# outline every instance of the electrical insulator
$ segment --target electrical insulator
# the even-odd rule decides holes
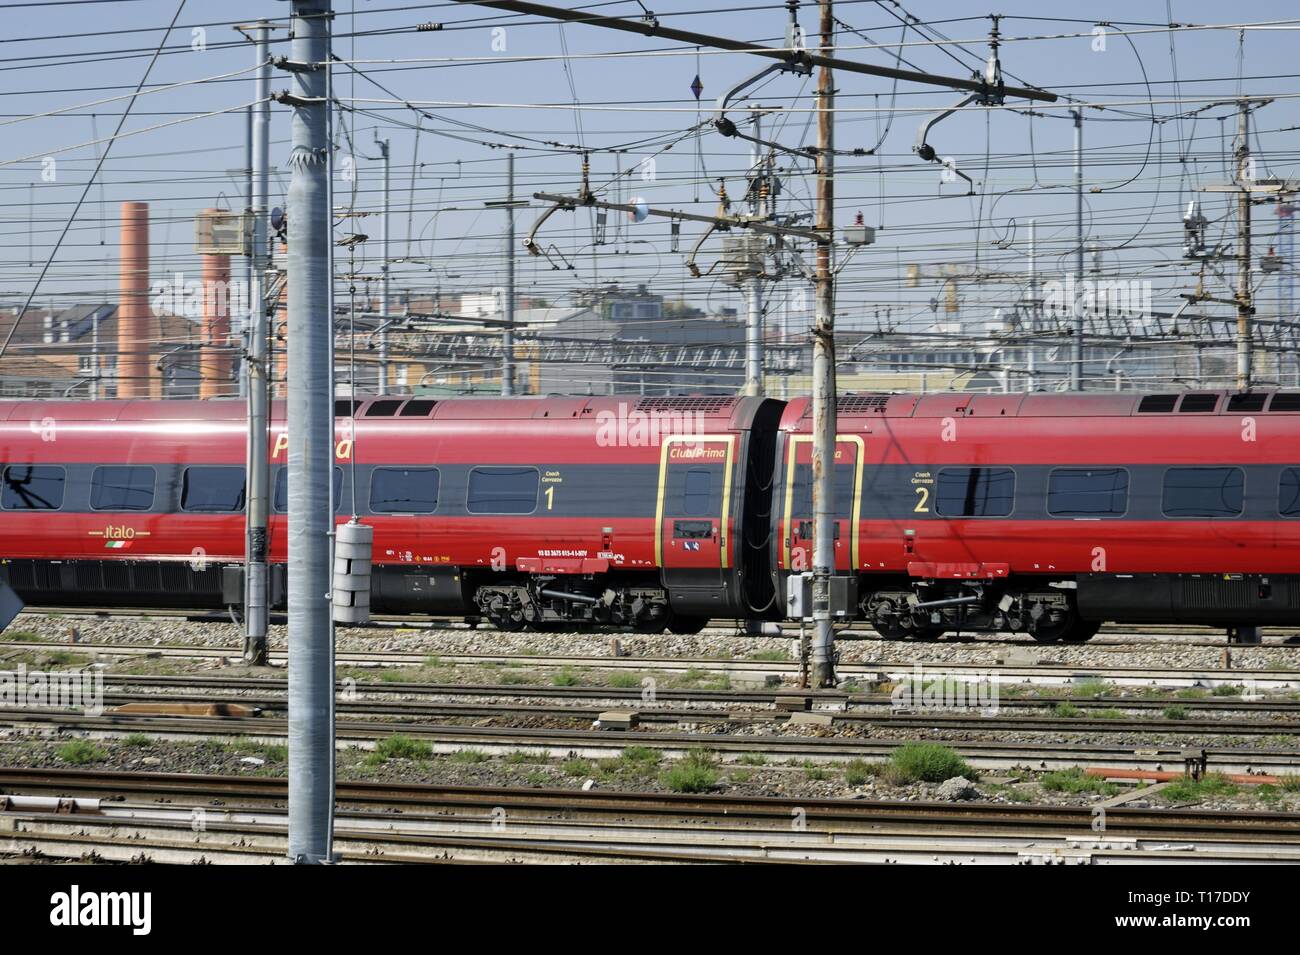
[[[373,527],[353,521],[336,527],[333,576],[333,620],[341,624],[358,624],[368,622],[370,617],[371,572],[373,544]]]
[[[1192,199],[1189,203],[1187,210],[1183,218],[1184,236],[1184,256],[1188,258],[1199,258],[1205,256],[1204,231],[1209,222],[1201,213],[1199,200]]]

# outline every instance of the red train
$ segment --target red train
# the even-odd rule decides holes
[[[1103,621],[1188,622],[1232,627],[1300,623],[1300,392],[1146,394],[851,395],[840,398],[835,459],[837,568],[848,609],[886,635],[928,639],[953,629],[1025,631],[1042,641],[1088,639]],[[334,487],[341,521],[354,511],[375,528],[374,609],[482,617],[504,628],[602,626],[693,633],[711,618],[782,620],[790,576],[809,569],[812,530],[810,401],[706,396],[452,399],[389,397],[340,402]],[[30,604],[218,606],[242,600],[245,433],[242,401],[0,402],[0,571]],[[286,524],[284,423],[277,406],[271,437],[273,598],[283,595]]]

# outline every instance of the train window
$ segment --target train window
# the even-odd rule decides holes
[[[427,417],[438,402],[433,399],[412,399],[403,406],[400,412],[400,417]]]
[[[1300,517],[1300,468],[1287,468],[1282,471],[1279,489],[1279,512],[1286,517]]]
[[[0,497],[0,505],[5,509],[56,510],[61,508],[64,494],[65,472],[64,467],[32,465],[15,465],[4,468],[3,476],[3,491]]]
[[[288,472],[287,467],[282,467],[277,471],[273,499],[273,506],[275,511],[281,513],[287,512],[287,480]],[[336,504],[336,511],[351,510],[345,507],[342,498],[343,476],[343,469],[335,466],[333,477],[333,498]]]
[[[1138,407],[1138,413],[1156,413],[1173,412],[1178,399],[1178,394],[1167,394],[1163,395],[1149,395],[1142,397]]]
[[[1212,393],[1190,393],[1184,395],[1178,408],[1180,413],[1212,413],[1217,407],[1219,396]]]
[[[372,401],[366,409],[365,414],[366,417],[389,417],[393,416],[397,413],[398,409],[403,403],[404,399],[384,399]]]
[[[979,516],[1002,517],[1010,515],[1013,509],[1015,484],[1015,474],[1011,468],[974,467],[970,468],[947,468],[939,471],[935,496],[935,512],[941,516],[958,517],[975,517]]]
[[[377,468],[372,472],[370,488],[370,509],[377,513],[431,513],[436,509],[439,495],[440,476],[437,468]]]
[[[533,512],[536,507],[539,483],[539,471],[530,467],[481,467],[470,470],[467,498],[467,511],[477,514],[525,514]]]
[[[182,481],[181,508],[186,511],[223,513],[243,511],[245,502],[245,476],[243,467],[223,466],[194,466],[185,469]]]
[[[1093,469],[1058,469],[1053,471],[1049,478],[1047,510],[1050,515],[1061,517],[1121,516],[1126,512],[1129,484],[1129,473],[1121,468],[1097,468]]]
[[[834,467],[836,516],[840,519],[847,519],[851,515],[855,496],[856,470],[855,465],[840,463]],[[811,467],[800,465],[796,470],[791,501],[791,516],[804,517],[813,515],[813,492]]]
[[[1163,512],[1168,517],[1238,517],[1243,512],[1245,476],[1242,469],[1233,467],[1183,467],[1171,468],[1165,472],[1163,494]]]
[[[690,516],[703,516],[710,513],[710,503],[712,495],[712,475],[709,470],[700,468],[691,468],[685,474],[685,480],[683,494],[683,514]]]
[[[95,468],[92,474],[90,503],[92,510],[129,511],[147,511],[152,507],[155,491],[155,470],[150,466],[101,466]]]
[[[1256,412],[1263,411],[1269,395],[1267,392],[1255,392],[1251,393],[1241,393],[1233,395],[1229,398],[1227,408],[1228,412]]]

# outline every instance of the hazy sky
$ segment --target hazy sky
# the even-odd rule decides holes
[[[641,196],[653,205],[710,212],[720,176],[735,199],[743,194],[749,146],[693,126],[707,119],[718,94],[762,68],[767,61],[574,25],[563,27],[460,3],[336,2],[335,53],[365,75],[336,67],[334,92],[348,109],[340,114],[336,206],[373,213],[380,202],[375,132],[391,140],[395,282],[414,291],[480,289],[500,283],[504,215],[481,204],[504,195],[504,147],[516,147],[518,192],[577,192],[580,160],[571,145],[591,149],[592,182],[609,198]],[[1165,31],[1160,24],[1283,21],[1297,12],[1285,2],[1028,2],[998,3],[1007,80],[1040,86],[1085,103],[1087,238],[1109,274],[1154,282],[1157,297],[1190,285],[1193,272],[1181,259],[1181,214],[1193,187],[1229,179],[1235,118],[1231,105],[1196,110],[1243,93],[1279,97],[1254,116],[1259,175],[1297,176],[1297,32],[1293,29]],[[937,282],[910,288],[902,280],[908,264],[959,263],[1015,273],[1006,285],[963,290],[964,310],[1015,298],[1026,262],[1029,220],[1037,220],[1039,267],[1048,278],[1068,272],[1073,247],[1072,130],[1066,101],[1024,112],[972,109],[938,124],[931,142],[979,184],[974,196],[911,153],[919,125],[928,114],[965,94],[840,72],[836,143],[842,149],[879,147],[875,155],[838,159],[837,218],[845,224],[858,212],[881,229],[876,245],[855,255],[842,274],[838,310],[851,328],[892,307],[894,320],[928,321]],[[155,279],[177,271],[196,278],[192,216],[205,205],[243,206],[244,111],[253,94],[251,73],[194,83],[251,67],[254,51],[231,24],[287,16],[288,2],[187,3],[146,86],[190,84],[140,97],[85,202],[42,289],[66,302],[115,296],[117,205],[126,199],[150,201]],[[111,134],[126,100],[88,105],[134,89],[177,6],[168,0],[0,5],[0,193],[3,197],[1,302],[23,300],[104,146],[79,145]],[[561,302],[598,281],[648,282],[658,291],[713,306],[739,305],[739,296],[715,275],[689,279],[682,258],[699,233],[687,227],[675,253],[663,220],[633,225],[611,215],[606,245],[595,247],[589,213],[554,216],[541,237],[573,271],[521,256],[521,289]],[[988,9],[947,0],[898,4],[841,0],[841,57],[968,77],[987,53]],[[780,45],[787,19],[783,4],[705,4],[660,0],[647,4],[666,25]],[[765,120],[765,129],[789,147],[813,142],[812,80],[784,74],[766,80],[749,101],[783,110]],[[783,155],[785,213],[810,212],[808,162]],[[273,106],[274,196],[287,187],[288,108]],[[1205,201],[1214,234],[1231,225],[1223,195]],[[343,219],[339,232],[380,233],[375,217]],[[350,264],[358,274],[377,275],[376,243]],[[1260,207],[1258,231],[1265,243],[1277,225],[1272,207]],[[637,2],[598,4],[608,15],[641,16]],[[804,4],[799,21],[812,33],[816,4]],[[689,86],[698,72],[705,90],[698,106]],[[412,32],[416,23],[443,22],[439,32]],[[520,212],[521,239],[537,211]],[[903,29],[906,14],[934,25]],[[701,253],[703,267],[717,257],[715,242]],[[1098,20],[1112,23],[1103,39],[1091,32]],[[272,90],[288,88],[285,74],[276,70]],[[935,44],[940,33],[962,45]]]

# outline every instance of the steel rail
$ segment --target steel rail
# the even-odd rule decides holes
[[[849,832],[886,825],[924,825],[955,830],[996,825],[1019,831],[1065,830],[1092,831],[1095,816],[1090,806],[972,802],[965,803],[663,793],[339,781],[337,794],[340,807],[394,810],[417,819],[451,812],[479,816],[499,806],[512,815],[530,814],[540,819],[610,819],[626,821],[668,817],[679,820],[788,828],[792,810],[802,810],[810,828],[828,832]],[[281,802],[287,794],[284,778],[42,768],[30,769],[0,768],[0,788],[111,796],[154,797],[170,804],[184,798],[206,806],[219,799],[228,810],[235,799],[256,806]],[[1185,808],[1156,809],[1118,806],[1106,809],[1108,834],[1170,836],[1174,833],[1203,837],[1300,840],[1300,813],[1232,811]]]
[[[837,737],[768,736],[656,731],[614,733],[597,730],[468,726],[341,720],[336,722],[337,743],[371,748],[395,732],[429,743],[434,753],[447,754],[468,748],[501,755],[518,751],[595,758],[621,753],[626,746],[635,745],[657,750],[662,756],[682,758],[693,749],[706,749],[726,761],[749,753],[826,765],[853,758],[885,759],[908,740]],[[1027,766],[1042,770],[1086,765],[1155,771],[1182,769],[1189,756],[1185,747],[1150,744],[1109,746],[1087,743],[974,741],[964,740],[947,743],[974,766],[985,769]],[[266,718],[147,717],[106,714],[99,718],[42,711],[29,713],[0,713],[0,726],[43,726],[91,738],[111,739],[137,732],[169,740],[198,740],[235,736],[262,741],[282,741],[287,735],[286,721]],[[1196,747],[1195,754],[1210,770],[1228,773],[1293,775],[1300,772],[1300,752],[1222,747]]]
[[[926,661],[842,663],[837,669],[844,676],[876,680],[907,680],[919,666],[929,679],[944,674],[958,680],[964,675],[984,676],[996,674],[1005,682],[1056,684],[1076,682],[1081,675],[1122,685],[1143,686],[1154,685],[1209,688],[1251,681],[1259,689],[1300,689],[1300,670],[1117,667],[1059,663],[1024,666]],[[693,670],[716,673],[757,673],[796,676],[798,666],[790,661],[725,660],[701,658],[630,657],[567,655],[524,656],[509,653],[471,654],[434,653],[427,651],[340,651],[335,654],[337,665],[388,666],[423,664],[433,655],[450,665],[501,664],[525,661],[530,667],[679,672]],[[0,641],[0,653],[36,650],[91,653],[106,656],[151,656],[202,659],[239,658],[241,649],[178,645],[141,645],[92,642],[69,643]],[[288,657],[284,650],[270,650],[271,663],[285,665]]]
[[[893,709],[875,713],[837,709],[816,711],[842,724],[863,728],[899,728],[993,732],[1048,732],[1212,736],[1300,734],[1300,722],[1273,720],[1232,721],[1162,718],[1133,719],[1069,716],[1017,716],[985,711],[975,704],[964,707],[925,706]],[[337,711],[356,717],[444,719],[469,718],[541,718],[592,723],[609,707],[541,704],[475,703],[374,700],[351,700],[344,698],[335,703]],[[673,709],[650,706],[636,706],[640,723],[774,723],[787,721],[792,713],[775,709]],[[113,707],[129,704],[236,704],[256,708],[270,714],[284,713],[288,705],[285,698],[207,695],[201,698],[178,694],[138,694],[106,692],[100,702]],[[0,706],[0,718],[12,713],[77,715],[77,709],[56,710]],[[133,713],[127,715],[164,715]]]
[[[476,683],[366,682],[351,680],[338,682],[337,690],[359,696],[428,696],[561,699],[569,701],[602,700],[645,703],[644,689],[607,686],[595,683],[561,687],[535,684]],[[1300,713],[1300,700],[1285,698],[1244,698],[1240,695],[1209,697],[1148,697],[1051,695],[1030,697],[1012,696],[997,699],[998,710],[1043,709],[1067,703],[1080,709],[1161,710],[1175,704],[1188,710],[1253,713]],[[105,687],[153,687],[176,692],[179,700],[187,690],[197,694],[226,690],[249,690],[283,694],[287,684],[283,678],[191,675],[118,674],[104,673]],[[678,701],[702,704],[718,708],[743,704],[775,705],[792,690],[715,690],[656,687],[655,701]],[[890,693],[853,693],[842,690],[808,691],[814,706],[840,707],[848,714],[853,707],[894,706]],[[148,693],[134,697],[143,700],[151,699]],[[240,696],[222,702],[241,702]]]

